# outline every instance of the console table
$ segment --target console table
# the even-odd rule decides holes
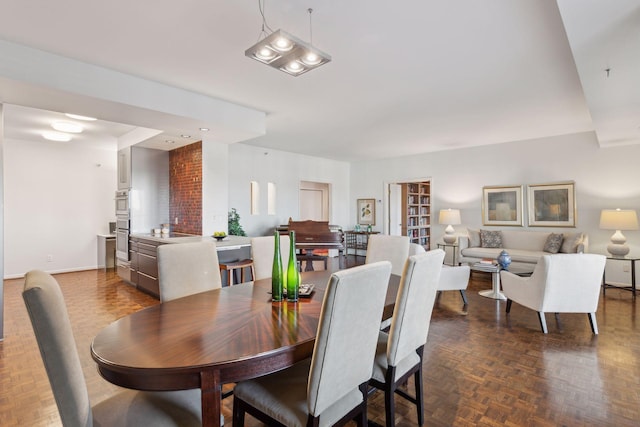
[[[359,231],[347,230],[345,231],[346,249],[346,254],[349,255],[349,249],[353,249],[355,256],[358,256],[358,250],[363,250],[366,252],[368,245],[368,239],[369,235],[379,234],[379,231]]]
[[[606,260],[612,260],[628,262],[630,263],[631,283],[631,287],[611,284],[606,284],[606,266],[603,276],[602,288],[604,297],[607,288],[616,288],[624,290],[631,291],[634,300],[636,296],[636,261],[640,260],[640,257],[633,257],[629,256],[621,257],[616,257],[608,256]]]

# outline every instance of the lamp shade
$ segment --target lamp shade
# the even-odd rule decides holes
[[[461,220],[460,211],[457,209],[448,209],[444,210],[440,210],[439,215],[439,224],[456,225],[461,224]]]
[[[639,228],[636,210],[608,209],[601,210],[600,227],[601,229],[610,230],[636,230]]]

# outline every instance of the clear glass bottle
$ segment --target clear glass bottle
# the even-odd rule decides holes
[[[295,242],[295,231],[290,231],[290,252],[288,265],[287,272],[287,301],[293,302],[298,301],[300,280],[300,275],[297,266],[297,262]]]
[[[283,297],[283,267],[280,248],[280,236],[277,230],[274,233],[274,254],[272,272],[272,301],[277,302],[282,301]]]

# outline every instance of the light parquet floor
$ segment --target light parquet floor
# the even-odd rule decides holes
[[[601,297],[597,317],[601,335],[592,336],[586,314],[561,314],[559,324],[550,313],[547,318],[549,335],[540,333],[536,313],[515,304],[509,317],[504,313],[505,302],[480,297],[476,291],[490,288],[489,276],[482,273],[473,273],[468,292],[469,305],[464,308],[458,292],[444,292],[435,305],[424,359],[425,425],[431,426],[640,426],[640,336],[636,313],[637,303],[628,292],[608,288],[606,298]],[[0,344],[0,426],[59,426],[60,420],[21,296],[23,280],[6,280],[5,285],[5,339]],[[68,306],[91,400],[95,403],[116,392],[117,388],[101,378],[89,353],[90,342],[97,332],[116,319],[159,302],[119,280],[113,271],[94,270],[57,275]],[[396,397],[397,409],[396,426],[416,426],[415,408]],[[380,392],[369,397],[369,419],[384,425],[384,403]],[[227,425],[231,425],[232,399],[225,399],[223,410]],[[260,424],[248,417],[247,424],[252,426]]]

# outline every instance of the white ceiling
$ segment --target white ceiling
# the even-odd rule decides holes
[[[313,8],[313,44],[333,57],[328,65],[295,78],[246,58],[243,51],[256,42],[262,25],[257,1],[201,0],[156,0],[89,2],[85,0],[25,1],[0,0],[0,39],[24,45],[267,112],[266,134],[245,142],[257,146],[343,160],[392,157],[432,151],[537,138],[595,130],[602,146],[640,142],[640,57],[640,0],[519,0],[409,0],[398,3],[380,0],[324,1],[266,0],[266,19],[272,29],[280,28],[309,41],[308,6]],[[9,108],[5,126],[8,135],[22,124]],[[174,133],[157,137],[162,140],[180,137]],[[160,114],[154,128],[164,130]]]

